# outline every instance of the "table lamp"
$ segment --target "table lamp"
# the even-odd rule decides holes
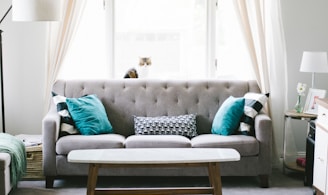
[[[311,72],[312,74],[312,88],[316,87],[315,86],[315,73],[324,73],[328,72],[327,54],[328,53],[324,52],[304,51],[303,54],[300,68],[300,72]]]
[[[12,21],[59,21],[61,13],[60,11],[61,5],[61,0],[12,0],[12,6],[10,6],[0,21],[0,25],[9,13],[11,9],[13,9],[12,16]],[[0,30],[0,73],[1,99],[2,123],[2,130],[5,134],[5,114],[4,97],[3,64],[2,57],[3,59],[2,50],[2,30]]]

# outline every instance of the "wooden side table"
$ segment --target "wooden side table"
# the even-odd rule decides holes
[[[283,171],[285,174],[285,169],[287,168],[291,170],[303,172],[305,172],[305,168],[302,167],[297,165],[296,160],[297,159],[291,160],[287,160],[286,155],[287,146],[286,148],[287,143],[287,133],[286,129],[287,123],[286,125],[287,120],[293,119],[298,120],[304,120],[308,122],[308,129],[309,127],[309,123],[311,120],[315,120],[317,117],[317,115],[304,113],[298,113],[294,110],[289,110],[284,113],[284,123],[283,142]]]

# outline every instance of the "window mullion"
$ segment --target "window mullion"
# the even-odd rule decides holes
[[[207,6],[207,52],[207,57],[206,61],[207,65],[207,75],[210,77],[215,77],[216,69],[216,50],[215,46],[216,40],[215,34],[216,36],[216,16],[217,0],[211,0],[207,1],[209,2]]]
[[[107,47],[106,50],[108,51],[108,55],[106,55],[106,64],[108,64],[109,68],[109,76],[110,78],[114,78],[115,73],[114,58],[115,57],[114,52],[115,44],[114,37],[115,31],[114,18],[114,6],[115,0],[104,0],[105,3],[104,4],[106,11],[106,34],[109,36],[106,36],[106,46]]]

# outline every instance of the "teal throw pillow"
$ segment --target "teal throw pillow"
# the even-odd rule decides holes
[[[93,135],[109,133],[113,132],[112,126],[109,121],[104,107],[102,103],[96,95],[88,95],[78,98],[67,98],[66,101],[69,112],[74,122],[76,127],[82,135]]]
[[[244,112],[244,108],[245,100],[243,97],[237,98],[231,96],[225,100],[217,112],[215,116],[212,124],[212,128],[211,130],[213,134],[226,135],[230,135],[234,133],[235,133],[239,126],[240,122],[240,120]]]

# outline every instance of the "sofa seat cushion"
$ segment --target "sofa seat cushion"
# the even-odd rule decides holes
[[[103,149],[118,148],[122,148],[124,147],[124,143],[125,137],[121,135],[117,134],[103,134],[99,135],[91,135],[87,136],[83,135],[70,135],[62,137],[57,141],[56,148],[56,153],[62,155],[67,155],[70,151],[74,150],[83,149]]]
[[[132,135],[127,138],[125,142],[125,147],[128,148],[190,148],[191,144],[190,139],[180,135]]]
[[[225,136],[214,134],[203,134],[191,139],[191,141],[192,147],[197,148],[233,148],[237,150],[240,154],[242,156],[254,156],[259,154],[259,143],[256,139],[256,138],[252,136],[240,135],[233,135]]]

